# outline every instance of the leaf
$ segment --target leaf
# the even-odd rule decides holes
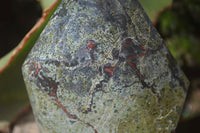
[[[147,14],[153,22],[155,21],[157,16],[160,11],[166,7],[170,6],[172,4],[172,0],[139,0],[139,1],[143,7]]]
[[[39,1],[41,6],[42,6],[43,9],[45,9],[51,6],[51,4],[56,0],[41,0]]]
[[[25,59],[27,55],[36,41],[42,31],[57,7],[60,4],[61,0],[55,0],[55,1],[48,9],[44,10],[43,15],[39,21],[36,24],[26,35],[19,45],[13,50],[5,56],[0,60],[0,129],[2,128],[1,125],[6,125],[2,123],[4,123],[8,124],[21,110],[24,106],[28,104],[28,98],[25,87],[21,71],[21,66]]]

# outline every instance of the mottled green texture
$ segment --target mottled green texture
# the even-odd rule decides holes
[[[188,82],[184,75],[164,44],[162,40],[150,21],[139,4],[136,0],[95,0],[91,1],[87,0],[70,1],[64,0],[54,14],[29,55],[23,65],[23,73],[35,117],[42,133],[94,133],[131,133],[136,132],[140,133],[159,132],[170,132],[174,130],[178,121],[187,92]]]

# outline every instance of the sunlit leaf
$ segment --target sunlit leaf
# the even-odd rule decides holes
[[[143,7],[147,14],[153,22],[154,21],[155,21],[157,16],[160,11],[166,7],[170,6],[172,4],[172,0],[139,0],[139,1]]]

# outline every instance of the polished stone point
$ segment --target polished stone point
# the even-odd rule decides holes
[[[181,113],[187,92],[189,82],[172,56],[158,33],[137,0],[63,0],[53,15],[38,39],[35,45],[29,54],[22,67],[23,74],[33,111],[41,133],[157,133],[169,133],[175,129]]]

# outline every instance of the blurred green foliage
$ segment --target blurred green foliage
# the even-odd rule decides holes
[[[173,55],[178,61],[181,66],[193,67],[194,66],[200,66],[200,0],[174,0],[171,10],[170,8],[165,9],[160,15],[158,18],[157,23],[157,28],[166,41],[166,43],[168,46]]]
[[[139,1],[143,7],[147,14],[153,22],[154,21],[155,21],[156,18],[159,12],[164,8],[172,4],[172,0],[139,0]]]

